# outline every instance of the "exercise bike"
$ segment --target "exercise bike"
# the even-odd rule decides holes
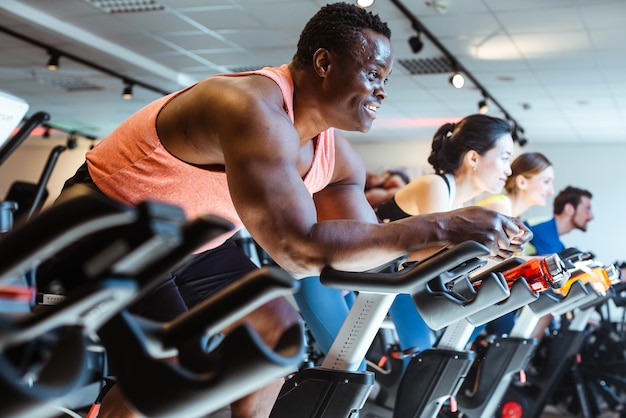
[[[418,263],[406,264],[400,271],[397,264],[388,265],[376,271],[360,272],[340,272],[328,268],[323,270],[320,279],[323,284],[332,288],[358,290],[357,297],[335,341],[321,366],[301,370],[285,382],[270,416],[271,418],[294,417],[358,417],[374,383],[373,373],[368,371],[357,371],[397,294],[404,293],[414,295],[414,300],[422,306],[422,313],[431,320],[434,325],[442,328],[458,321],[459,317],[467,317],[498,301],[506,299],[510,294],[508,286],[495,274],[486,275],[480,288],[471,299],[459,304],[452,302],[455,306],[452,310],[450,304],[431,302],[432,297],[446,299],[450,296],[445,284],[467,279],[468,274],[485,264],[485,260],[481,258],[489,254],[488,248],[474,242],[467,242],[444,250]],[[429,399],[438,402],[439,394],[432,393]],[[405,417],[413,415],[397,415]]]

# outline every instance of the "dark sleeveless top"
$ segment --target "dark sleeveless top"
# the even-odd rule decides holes
[[[412,216],[402,210],[397,204],[395,200],[395,195],[388,200],[382,204],[377,207],[376,212],[378,219],[382,222],[391,222],[400,219],[406,218]]]
[[[379,221],[384,222],[390,222],[405,218],[412,216],[401,209],[397,204],[395,200],[395,196],[394,196],[388,200],[377,207],[376,211]],[[451,186],[448,178],[445,174],[437,173],[437,175],[441,176],[444,180],[448,188],[449,192],[451,191]]]

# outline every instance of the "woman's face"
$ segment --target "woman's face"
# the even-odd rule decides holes
[[[554,178],[554,171],[551,165],[539,173],[529,178],[526,178],[526,187],[524,191],[525,199],[532,205],[545,206],[547,201],[547,197],[554,194],[553,182]]]
[[[476,165],[474,171],[479,188],[484,192],[497,193],[501,192],[511,171],[510,163],[514,148],[513,140],[510,134],[505,134],[496,142],[495,147],[491,149],[484,154],[477,157]]]

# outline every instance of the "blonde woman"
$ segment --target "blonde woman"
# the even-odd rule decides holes
[[[534,152],[521,154],[511,164],[512,173],[506,181],[504,193],[492,195],[477,204],[502,213],[509,216],[520,217],[532,206],[546,206],[547,197],[554,194],[553,182],[554,178],[554,170],[550,161],[541,153]]]
[[[554,170],[552,164],[547,157],[538,152],[520,154],[511,165],[512,173],[507,180],[504,193],[492,195],[477,204],[519,219],[531,206],[546,206],[547,197],[554,194],[553,182],[554,178]],[[517,310],[495,320],[486,325],[486,332],[490,335],[497,335],[508,334],[514,325],[517,314]],[[546,316],[538,326],[534,336],[539,337],[551,320],[551,316]],[[481,330],[477,328],[475,335]]]

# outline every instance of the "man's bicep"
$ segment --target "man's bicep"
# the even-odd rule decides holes
[[[314,195],[314,199],[317,216],[318,221],[344,219],[360,220],[370,222],[377,222],[376,216],[371,206],[367,200],[364,191],[357,186],[353,185],[332,184]]]
[[[261,146],[255,153],[247,152],[232,160],[232,164],[227,166],[229,188],[236,210],[244,225],[259,244],[271,253],[272,248],[278,241],[277,237],[297,242],[305,237],[316,220],[315,206],[298,172],[292,150],[278,142],[273,143],[275,147],[272,151],[272,146]]]
[[[319,220],[340,219],[355,219],[373,222],[378,221],[365,195],[365,168],[362,160],[342,136],[336,134],[336,159],[332,182],[323,190],[315,194],[314,198]]]

